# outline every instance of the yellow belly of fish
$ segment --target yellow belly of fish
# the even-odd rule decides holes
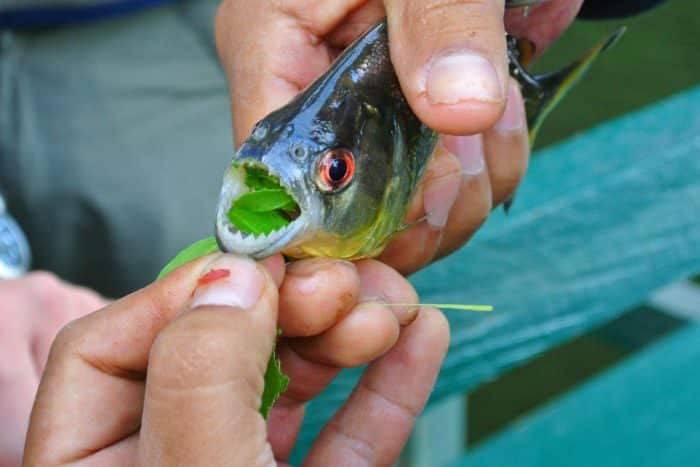
[[[350,260],[354,260],[378,256],[383,250],[386,244],[386,239],[379,241],[366,235],[358,235],[351,238],[340,238],[325,234],[318,234],[311,239],[303,243],[284,250],[282,254],[297,259],[313,257],[329,257]]]

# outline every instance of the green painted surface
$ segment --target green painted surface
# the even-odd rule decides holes
[[[633,111],[688,88],[697,84],[700,77],[700,70],[698,30],[700,30],[700,3],[695,0],[670,0],[664,5],[641,16],[613,21],[577,21],[537,64],[536,69],[543,71],[557,69],[613,31],[624,25],[627,29],[623,38],[596,63],[589,73],[554,111],[545,124],[538,138],[538,146],[543,147],[606,120]]]
[[[633,466],[638,467],[688,467],[698,465],[698,448],[700,444],[700,432],[697,428],[700,415],[700,381],[697,370],[700,359],[700,326],[694,325],[675,333],[658,344],[646,349],[616,368],[548,406],[531,417],[523,419],[510,429],[476,449],[453,467],[477,466],[482,467],[516,465],[524,467],[538,466],[597,467]]]
[[[662,103],[614,121],[541,152],[533,162],[510,216],[496,213],[465,249],[412,277],[424,301],[492,303],[497,310],[488,315],[448,312],[452,327],[452,346],[433,394],[435,401],[455,392],[470,390],[566,339],[590,329],[644,300],[653,289],[700,271],[700,112],[700,87]],[[318,400],[311,404],[300,440],[302,446],[310,440],[328,416],[347,395],[359,371],[344,372]]]
[[[468,395],[469,404],[468,437],[466,446],[473,447],[508,426],[515,420],[541,407],[607,369],[612,367],[636,352],[684,326],[685,322],[649,307],[641,306],[628,312],[598,328],[563,343],[535,357],[524,365],[515,367],[501,375],[494,381],[481,385]]]

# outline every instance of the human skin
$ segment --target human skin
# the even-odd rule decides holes
[[[274,465],[287,459],[301,424],[305,403],[324,389],[341,368],[372,362],[349,398],[320,434],[307,457],[306,465],[390,465],[396,460],[417,417],[427,400],[448,347],[449,329],[443,314],[433,309],[397,311],[382,304],[386,301],[415,302],[415,291],[401,275],[373,259],[352,263],[329,260],[311,260],[297,263],[286,272],[280,255],[259,264],[245,258],[216,254],[185,265],[165,278],[63,328],[53,344],[32,413],[25,453],[25,465],[177,465]],[[304,337],[285,337],[278,343],[279,357],[292,382],[265,422],[258,410],[267,360],[275,340],[278,323],[292,323],[282,333]],[[229,277],[198,285],[198,278],[220,268],[231,272]],[[281,298],[291,292],[307,296],[305,307]]]
[[[522,10],[504,11],[504,0],[286,0],[223,0],[214,23],[218,51],[230,86],[234,134],[237,146],[247,137],[255,123],[267,114],[285,104],[329,67],[333,59],[358,36],[386,15],[388,21],[391,57],[405,96],[418,117],[430,127],[445,135],[429,166],[409,210],[407,224],[425,218],[390,242],[380,259],[406,275],[461,247],[488,217],[492,209],[512,197],[525,172],[529,157],[529,145],[522,98],[516,85],[509,79],[505,49],[505,29],[534,41],[538,55],[572,22],[583,0],[555,0],[533,7],[525,19]]]
[[[20,464],[29,415],[40,378],[54,337],[65,324],[105,305],[107,301],[90,290],[64,283],[50,273],[38,272],[17,280],[0,281],[0,421],[0,467],[12,467]]]
[[[282,104],[322,72],[344,46],[387,13],[392,27],[392,57],[409,102],[423,119],[439,131],[472,136],[449,136],[437,151],[412,204],[407,220],[428,219],[394,239],[380,259],[408,274],[462,246],[485,219],[493,207],[512,196],[527,166],[528,153],[521,98],[515,86],[507,85],[506,98],[484,102],[468,98],[453,104],[432,104],[420,90],[413,89],[414,78],[436,53],[458,43],[462,49],[478,51],[492,64],[499,79],[503,74],[500,46],[489,47],[488,36],[498,42],[504,24],[496,20],[503,2],[384,2],[323,2],[338,8],[334,15],[321,8],[320,14],[305,18],[305,6],[315,2],[253,2],[246,0],[225,0],[217,17],[217,44],[231,85],[237,143],[243,139],[255,121]],[[46,273],[0,284],[0,331],[16,338],[0,340],[0,419],[14,421],[12,430],[0,431],[0,467],[18,464],[29,409],[51,341],[62,324],[103,306],[104,300],[90,292],[65,284]],[[326,333],[340,317],[313,311],[322,309],[323,295],[307,294],[293,284],[302,281],[289,274],[280,294],[280,323],[289,336],[299,337],[283,341],[280,350],[285,368],[299,358],[310,363],[323,382],[332,378],[341,366],[369,360],[356,354],[317,353],[333,335],[347,347],[343,332]],[[520,11],[506,11],[506,24],[511,32],[534,40],[539,54],[564,30],[580,7],[581,0],[555,0],[532,9],[525,22]],[[297,389],[305,395],[286,405],[284,397],[270,415],[272,445],[291,450],[295,423],[301,423],[304,401],[318,393],[313,385]],[[300,263],[299,270],[319,268],[318,280],[333,286],[338,294],[347,287],[331,281],[336,265],[324,270],[321,263]],[[427,15],[406,15],[408,10],[440,12],[433,15],[450,21],[436,28],[433,20],[410,20]],[[406,323],[416,313],[394,310],[400,323]],[[47,291],[42,302],[27,300],[37,290]],[[426,52],[415,54],[411,46],[428,42]],[[375,285],[374,296],[386,294],[384,286]],[[286,421],[284,429],[275,430],[277,417]],[[305,313],[286,312],[306,304]],[[363,323],[362,312],[352,318]],[[3,285],[12,285],[14,296]],[[310,369],[304,380],[312,381]],[[5,296],[25,298],[5,300]],[[459,7],[465,11],[453,16]],[[317,358],[303,359],[300,355]],[[403,43],[410,47],[394,46]]]

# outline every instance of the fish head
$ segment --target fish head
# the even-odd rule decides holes
[[[400,174],[406,171],[406,161],[400,127],[391,111],[384,111],[370,103],[371,97],[359,95],[351,86],[334,87],[332,92],[320,84],[316,89],[310,89],[288,105],[269,115],[258,123],[247,140],[241,145],[224,177],[217,213],[216,234],[221,250],[262,258],[281,251],[292,257],[325,256],[348,258],[367,256],[375,246],[372,240],[387,236],[385,231],[394,231],[403,218],[407,204],[406,183],[402,184]],[[241,231],[229,214],[235,202],[252,189],[246,185],[246,176],[261,171],[279,183],[296,204],[296,208],[288,217],[288,223],[267,233],[255,235]]]

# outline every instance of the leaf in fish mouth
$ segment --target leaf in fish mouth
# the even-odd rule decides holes
[[[267,173],[264,169],[256,167],[242,167],[245,171],[245,183],[250,191],[244,194],[234,201],[228,212],[228,217],[232,225],[241,232],[255,235],[266,234],[284,227],[292,221],[299,210],[298,205],[282,186],[277,178]]]

